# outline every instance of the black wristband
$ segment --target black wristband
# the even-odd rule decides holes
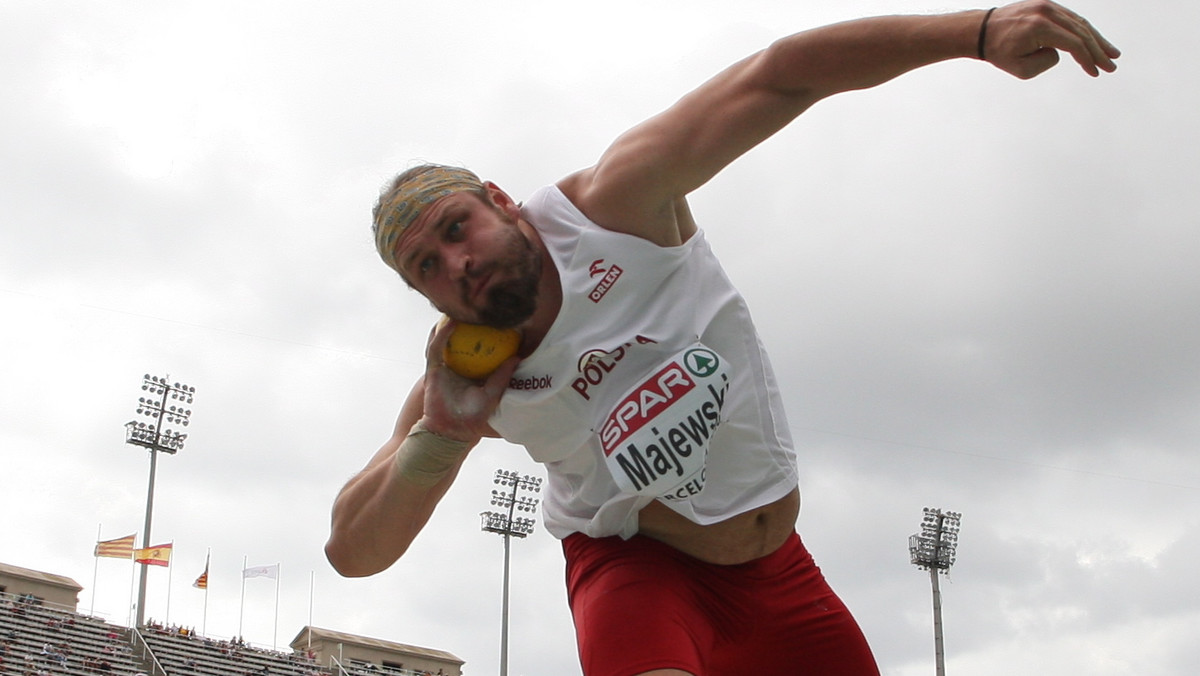
[[[977,55],[980,60],[986,61],[986,49],[985,51],[987,30],[989,21],[992,14],[997,8],[993,7],[986,12],[980,28],[977,47]]]

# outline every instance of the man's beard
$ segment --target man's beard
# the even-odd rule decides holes
[[[487,293],[487,305],[479,310],[480,319],[484,324],[498,328],[514,328],[531,317],[537,306],[538,287],[541,274],[541,258],[535,247],[515,228],[509,248],[513,261],[509,269],[515,272],[514,276],[493,286]]]

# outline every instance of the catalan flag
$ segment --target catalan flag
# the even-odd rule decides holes
[[[133,556],[136,533],[121,538],[104,541],[98,541],[94,550],[94,557],[100,557],[119,558],[128,559]]]
[[[134,550],[134,558],[137,563],[148,565],[169,566],[169,563],[173,544],[166,544],[140,549]]]
[[[208,582],[209,563],[206,556],[206,565],[204,571],[193,583],[193,587],[206,590]]]

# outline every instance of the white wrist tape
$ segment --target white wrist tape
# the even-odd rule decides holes
[[[398,474],[412,483],[422,486],[432,486],[448,474],[467,451],[474,445],[470,442],[449,439],[426,429],[423,419],[416,423],[398,449],[395,458],[395,464]]]

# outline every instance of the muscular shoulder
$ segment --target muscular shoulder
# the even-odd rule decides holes
[[[606,174],[597,167],[590,167],[562,179],[557,185],[562,192],[589,220],[606,229],[637,236],[662,246],[676,246],[688,240],[697,230],[685,198],[666,195],[655,195],[653,190],[632,181],[623,180],[619,175]]]

